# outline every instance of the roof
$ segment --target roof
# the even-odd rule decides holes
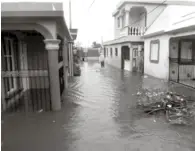
[[[191,5],[195,6],[195,0],[164,0],[166,1],[160,0],[121,0],[116,7],[116,9],[113,13],[112,15],[115,16],[118,12],[120,8],[126,4],[141,4],[139,3],[144,4],[158,4],[173,5],[178,5],[193,6]]]
[[[1,10],[2,16],[37,16],[63,16],[63,3],[58,2],[54,3],[49,2],[45,3],[41,2],[5,2],[1,3]]]
[[[61,26],[61,28],[64,34],[66,34],[68,39],[71,40],[72,40],[72,38],[68,29],[65,21],[63,7],[63,3],[61,2],[5,2],[1,3],[1,16],[3,19],[20,18],[20,17],[25,18],[23,17],[29,18],[27,17],[36,18],[47,18],[55,20],[57,23],[57,25]]]
[[[126,36],[122,37],[109,41],[104,42],[103,44],[104,46],[108,45],[117,44],[129,42],[141,42],[145,40],[140,38],[142,37],[138,36],[134,36],[128,35],[130,36]]]
[[[193,26],[195,26],[195,6],[186,6],[170,5],[169,7],[168,5],[160,15],[148,29],[144,35],[144,37],[146,37],[162,33],[169,32],[176,30],[182,29],[183,28],[187,28]]]

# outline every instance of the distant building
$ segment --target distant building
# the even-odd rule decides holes
[[[87,53],[87,60],[99,60],[99,48],[88,48]]]

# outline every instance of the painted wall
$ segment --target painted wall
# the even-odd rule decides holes
[[[105,59],[106,63],[108,63],[110,65],[115,67],[121,69],[121,45],[110,45],[112,46],[107,46],[105,47],[107,51],[108,48],[108,57],[107,55]],[[115,48],[119,49],[118,50],[118,56],[115,56]],[[112,48],[112,52],[113,52],[111,57],[110,48]]]
[[[105,46],[106,50],[108,49],[108,57],[107,55],[105,59],[106,63],[108,63],[110,65],[115,67],[121,69],[121,49],[123,45],[126,46],[130,45],[128,44],[117,44],[115,45]],[[132,70],[132,52],[130,48],[130,58],[129,62],[128,60],[125,60],[124,67],[125,70],[130,71]],[[115,52],[115,48],[119,49],[118,50],[118,54],[116,57]],[[112,47],[112,57],[111,55],[110,50]]]
[[[145,74],[146,74],[159,78],[168,80],[169,76],[169,36],[167,35],[162,35],[164,36],[159,36],[145,39],[144,52],[144,70]],[[157,64],[155,63],[150,62],[150,44],[151,40],[158,40],[160,41],[159,58],[159,62]]]

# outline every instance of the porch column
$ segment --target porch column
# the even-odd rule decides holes
[[[130,11],[128,10],[126,10],[125,13],[125,26],[129,26],[129,17],[130,13],[129,15]]]
[[[120,18],[120,28],[123,28],[123,23],[122,19],[123,19],[121,15]]]
[[[68,86],[68,55],[67,57],[68,52],[67,54],[68,49],[66,48],[68,48],[68,44],[66,40],[64,40],[63,51],[63,60],[64,72],[64,76],[65,88],[69,87]]]
[[[60,40],[56,39],[46,39],[45,41],[44,39],[45,47],[48,51],[48,58],[49,72],[50,88],[51,98],[52,110],[56,111],[61,109],[61,105],[60,88],[59,80],[58,58],[58,53]]]
[[[69,66],[70,76],[73,76],[73,48],[72,50],[73,42],[71,41],[69,41]]]

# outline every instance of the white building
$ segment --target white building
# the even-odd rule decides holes
[[[104,53],[107,63],[118,68],[130,71],[134,71],[143,72],[146,74],[159,78],[169,80],[167,79],[173,80],[177,82],[181,82],[181,79],[185,79],[184,73],[187,74],[188,79],[192,79],[187,81],[181,83],[183,83],[195,87],[195,84],[192,82],[194,78],[194,51],[189,50],[189,53],[192,52],[190,60],[188,60],[185,66],[177,64],[172,63],[173,61],[178,60],[178,56],[169,56],[169,48],[172,44],[175,49],[180,46],[184,49],[183,47],[188,47],[189,44],[194,48],[193,40],[195,20],[193,10],[195,10],[195,2],[175,1],[168,0],[166,1],[149,0],[151,1],[141,0],[138,1],[134,0],[126,0],[119,3],[116,10],[113,15],[115,21],[114,28],[115,35],[114,40],[110,41],[104,43]],[[178,40],[182,43],[184,43],[180,41],[186,41],[186,39],[191,41],[190,42],[178,45]],[[172,71],[173,68],[177,68],[181,71]],[[184,57],[179,60],[185,60],[188,58]],[[173,57],[171,58],[169,62],[169,57]],[[178,52],[183,53],[181,50]],[[152,47],[152,51],[150,50]]]
[[[146,32],[144,36],[144,46],[145,50],[144,57],[145,57],[144,64],[144,69],[146,74],[159,78],[173,81],[181,83],[195,88],[195,6],[187,6],[169,5],[165,9],[152,25]]]

